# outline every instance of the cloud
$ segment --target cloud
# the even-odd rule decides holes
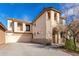
[[[22,19],[28,22],[32,22],[31,21],[29,17],[30,16],[24,15],[23,15]]]

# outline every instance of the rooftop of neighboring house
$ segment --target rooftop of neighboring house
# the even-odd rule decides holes
[[[31,24],[31,23],[24,20],[17,19],[13,18],[8,18],[8,20],[12,20],[14,22],[21,22],[29,24]]]
[[[5,26],[0,22],[0,25],[5,32],[7,30]]]

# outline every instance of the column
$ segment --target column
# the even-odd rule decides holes
[[[57,43],[57,34],[55,34],[55,43]]]
[[[7,25],[9,31],[10,30],[11,32],[12,28],[10,26],[10,25],[12,21],[10,20],[8,20],[8,27]]]
[[[61,14],[57,13],[57,20],[58,24],[60,20],[60,15]]]
[[[61,35],[59,31],[58,33],[58,44],[61,44],[62,42]]]
[[[14,32],[17,32],[17,22],[14,22]]]
[[[63,18],[63,25],[65,25],[65,20]]]
[[[33,32],[33,27],[34,26],[30,25],[30,31]]]
[[[24,22],[23,24],[23,32],[27,31],[26,30],[26,26]]]
[[[49,11],[51,12],[50,15],[51,17],[50,22],[51,23],[47,24],[48,26],[50,24],[50,30],[49,28],[50,33],[50,37],[52,38],[50,38],[52,42],[53,40],[53,35],[52,37],[53,32],[53,29],[54,25],[53,27],[54,23],[54,11],[53,10]]]

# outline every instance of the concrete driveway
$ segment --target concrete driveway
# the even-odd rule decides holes
[[[9,44],[5,47],[4,48],[0,48],[0,55],[3,56],[69,56],[71,55],[67,53],[60,50],[53,48],[48,47],[50,46],[46,46],[38,44],[28,43],[12,43],[10,44]]]

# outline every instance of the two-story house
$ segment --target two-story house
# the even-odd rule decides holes
[[[47,44],[48,43],[52,43],[61,44],[62,42],[62,36],[61,31],[62,33],[62,28],[64,28],[64,24],[65,22],[64,18],[61,17],[61,12],[60,11],[55,9],[56,8],[44,8],[42,12],[37,16],[39,17],[35,17],[37,18],[31,23],[28,23],[28,22],[15,19],[8,19],[8,29],[6,33],[6,40],[7,44],[9,41],[9,43],[14,42],[31,42],[42,43]]]

